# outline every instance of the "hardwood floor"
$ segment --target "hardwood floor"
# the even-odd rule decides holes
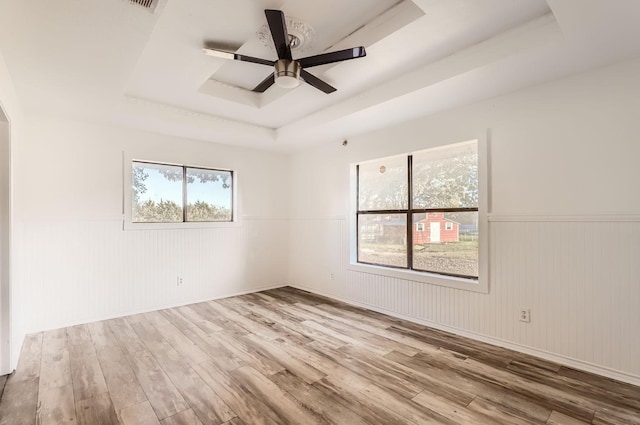
[[[0,425],[34,424],[225,424],[229,425],[276,424],[567,424],[640,424],[640,388],[568,368],[536,358],[417,325],[290,288],[280,289],[29,335],[25,341],[17,370],[7,381],[0,403]]]

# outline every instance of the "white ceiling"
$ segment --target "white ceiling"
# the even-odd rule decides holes
[[[18,95],[27,110],[134,127],[184,137],[288,152],[325,141],[333,141],[394,123],[516,90],[523,87],[640,54],[640,0],[353,0],[348,2],[335,0],[160,0],[155,14],[125,0],[0,0],[0,47]],[[329,96],[305,84],[291,91],[274,86],[262,95],[248,91],[271,72],[270,67],[203,56],[201,47],[208,42],[237,46],[241,53],[273,60],[276,53],[259,40],[257,33],[265,23],[264,8],[276,8],[313,26],[316,35],[310,48],[294,58],[364,44],[368,57],[308,70],[339,89]]]

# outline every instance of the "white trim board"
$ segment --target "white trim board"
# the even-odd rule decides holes
[[[476,333],[401,314],[375,306],[351,300],[301,286],[288,284],[288,286],[336,300],[351,305],[384,314],[393,317],[405,320],[479,341],[502,347],[557,363],[561,365],[570,367],[616,380],[638,386],[640,386],[640,376],[634,375],[565,356],[530,347],[504,340]]]
[[[640,214],[636,213],[614,213],[592,214],[555,215],[551,214],[515,214],[489,213],[488,218],[489,222],[640,222]]]

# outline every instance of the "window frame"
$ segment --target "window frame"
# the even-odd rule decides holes
[[[395,209],[367,210],[359,210],[359,204],[356,213],[356,233],[359,228],[359,221],[361,216],[372,215],[402,215],[406,216],[406,247],[407,267],[376,263],[371,263],[357,259],[357,264],[367,264],[382,267],[386,267],[410,270],[420,272],[424,272],[473,280],[477,280],[479,276],[472,276],[441,272],[422,270],[414,267],[413,258],[413,240],[414,232],[418,231],[413,229],[413,220],[414,214],[427,214],[427,219],[431,213],[466,212],[478,212],[478,207],[444,208],[413,208],[413,153],[406,154],[407,166],[407,208]],[[361,164],[357,164],[356,167],[357,178],[356,183],[359,203],[360,174],[359,169]],[[357,238],[357,253],[360,253],[359,246],[360,238]]]
[[[224,167],[213,166],[206,164],[193,165],[189,163],[181,163],[149,159],[144,156],[135,156],[129,153],[123,152],[123,185],[122,200],[123,230],[150,230],[173,229],[195,229],[229,227],[237,227],[241,224],[239,219],[237,198],[238,182],[238,174],[236,170]],[[182,194],[183,202],[183,221],[177,222],[134,222],[132,214],[132,168],[134,162],[181,167],[183,172]],[[187,196],[185,175],[188,169],[199,169],[230,172],[232,181],[231,190],[231,221],[185,221],[187,212],[186,203]]]
[[[350,242],[348,270],[370,274],[454,288],[476,292],[489,293],[489,234],[488,209],[489,203],[488,174],[488,150],[485,136],[461,141],[453,141],[436,145],[423,147],[414,151],[401,153],[400,155],[412,155],[422,150],[475,141],[477,145],[478,155],[478,231],[479,235],[478,256],[479,276],[475,278],[449,275],[398,267],[358,262],[358,184],[358,164],[388,156],[398,156],[397,152],[391,152],[387,155],[376,156],[350,165],[350,234]],[[372,211],[372,213],[383,214],[389,211]],[[407,222],[408,235],[412,222]],[[447,209],[440,209],[436,211],[448,212]],[[407,238],[408,246],[411,240]],[[410,212],[412,205],[408,205]],[[421,212],[416,209],[412,212]],[[411,196],[411,190],[407,196]],[[409,168],[408,173],[412,173]]]

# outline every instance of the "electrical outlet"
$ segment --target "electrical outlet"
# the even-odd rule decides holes
[[[330,274],[330,280],[334,280],[335,279],[335,275],[332,271]]]
[[[519,314],[519,320],[522,322],[529,323],[531,320],[531,316],[530,309],[520,309]]]
[[[182,286],[183,282],[183,281],[182,277],[178,276],[177,279],[177,286]]]

